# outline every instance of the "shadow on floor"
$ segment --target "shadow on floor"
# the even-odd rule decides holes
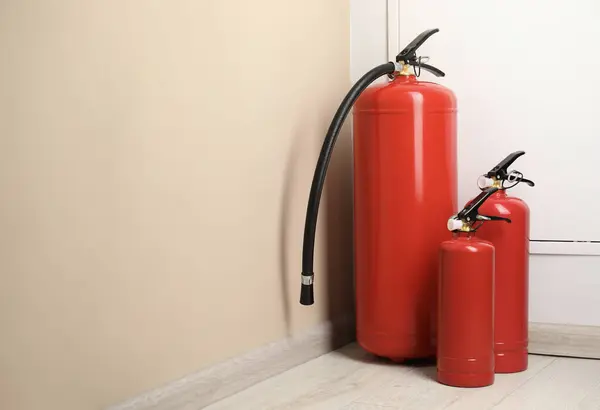
[[[386,358],[380,357],[367,352],[363,349],[355,342],[345,346],[331,353],[334,354],[341,355],[355,361],[362,362],[366,364],[376,364],[380,366],[395,366],[406,369],[410,369],[412,373],[421,378],[429,380],[437,381],[437,372],[435,358],[413,359],[409,359],[399,363]]]
[[[437,382],[437,370],[435,360],[436,359],[431,358],[427,359],[424,359],[404,362],[401,366],[410,367],[413,373],[424,379],[432,380]]]

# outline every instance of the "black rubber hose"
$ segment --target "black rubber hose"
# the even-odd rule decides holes
[[[372,69],[360,78],[349,91],[340,105],[333,118],[326,135],[323,144],[318,160],[312,182],[308,203],[305,223],[302,262],[302,278],[300,302],[303,305],[312,305],[314,301],[313,279],[314,275],[314,249],[317,220],[320,200],[328,166],[331,158],[332,151],[344,121],[358,97],[369,85],[382,76],[393,73],[396,68],[395,63],[389,62]]]

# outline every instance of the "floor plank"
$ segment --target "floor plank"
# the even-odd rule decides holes
[[[382,406],[395,406],[402,409],[411,410],[419,410],[423,409],[432,410],[480,410],[491,409],[507,395],[519,388],[522,384],[532,378],[555,360],[555,358],[531,355],[529,369],[525,372],[508,375],[496,375],[495,383],[491,386],[483,388],[467,389],[451,387],[439,384],[435,379],[436,374],[435,367],[417,368],[413,369],[409,377],[404,376],[396,377],[385,385],[373,390],[356,400],[357,402],[374,404]]]
[[[397,410],[400,408],[393,406],[384,406],[373,404],[364,403],[358,402],[353,402],[341,408],[340,410]]]
[[[493,385],[488,388],[476,389],[465,389],[463,394],[460,399],[445,409],[447,410],[482,410],[491,409],[503,400],[508,395],[514,392],[530,380],[534,378],[542,371],[556,360],[556,358],[544,356],[530,355],[528,369],[523,372],[511,374],[497,374]]]
[[[206,408],[208,410],[261,410],[318,409],[329,410],[338,409],[349,404],[362,394],[384,383],[391,378],[399,374],[407,373],[409,370],[376,358],[366,353],[353,343],[339,350],[320,357],[252,387]]]
[[[600,382],[600,360],[568,358],[558,358],[533,378],[502,400],[494,409],[499,410],[525,409],[532,410],[549,410],[580,409],[583,402],[589,397],[592,406],[594,398],[590,394],[596,390]],[[599,407],[590,407],[596,409]]]
[[[588,392],[588,393],[581,401],[578,405],[577,410],[596,410],[600,409],[600,380],[596,387]]]
[[[453,388],[439,384],[435,379],[435,366],[412,366],[398,365],[373,357],[354,343],[339,350],[320,357],[258,384],[210,406],[206,410],[309,410],[485,410],[489,409],[504,410],[524,409],[529,410],[552,410],[556,409],[600,410],[600,360],[563,358],[548,356],[531,355],[528,371],[514,374],[497,375],[494,385],[485,388],[467,389]]]

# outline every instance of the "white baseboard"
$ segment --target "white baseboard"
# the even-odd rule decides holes
[[[529,352],[534,354],[575,357],[588,358],[600,358],[600,327],[592,326],[570,325],[538,323],[529,323]]]
[[[331,351],[351,342],[355,339],[354,318],[346,318],[334,324],[330,322],[318,326],[301,336],[287,338],[270,344],[250,352],[202,370],[160,388],[148,392],[119,404],[111,406],[106,410],[163,410],[200,409],[262,381]]]

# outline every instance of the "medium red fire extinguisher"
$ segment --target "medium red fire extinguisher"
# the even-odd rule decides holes
[[[479,214],[479,209],[485,201],[497,191],[497,187],[489,187],[472,200],[457,214],[448,220],[447,227],[453,234],[453,238],[442,243],[440,247],[440,261],[438,299],[438,334],[437,357],[437,376],[440,383],[457,387],[481,387],[493,384],[494,380],[494,290],[495,250],[493,244],[476,236],[475,232],[486,221],[503,221],[511,223],[510,219],[504,217]]]
[[[309,199],[304,233],[301,304],[313,304],[313,257],[317,213],[326,170],[334,143],[344,119],[355,101],[353,128],[354,150],[354,247],[357,336],[358,343],[368,352],[398,361],[410,358],[430,357],[435,355],[437,256],[438,247],[447,234],[444,227],[448,216],[457,212],[456,121],[456,99],[452,91],[438,84],[417,79],[423,69],[440,77],[445,75],[441,70],[424,63],[416,50],[439,29],[424,31],[399,53],[395,61],[376,67],[363,76],[350,90],[335,115],[324,142],[315,171]],[[389,76],[389,82],[367,88],[375,79],[385,75]]]
[[[507,190],[522,182],[533,187],[534,183],[526,178],[518,171],[507,171],[515,160],[526,153],[523,151],[517,151],[512,153],[477,181],[481,190],[491,186],[499,189],[481,206],[481,212],[503,216],[512,220],[512,224],[487,224],[480,229],[479,237],[493,243],[496,251],[495,274],[495,373],[512,373],[526,370],[528,366],[528,296],[529,274],[529,208],[523,200],[507,195]]]

